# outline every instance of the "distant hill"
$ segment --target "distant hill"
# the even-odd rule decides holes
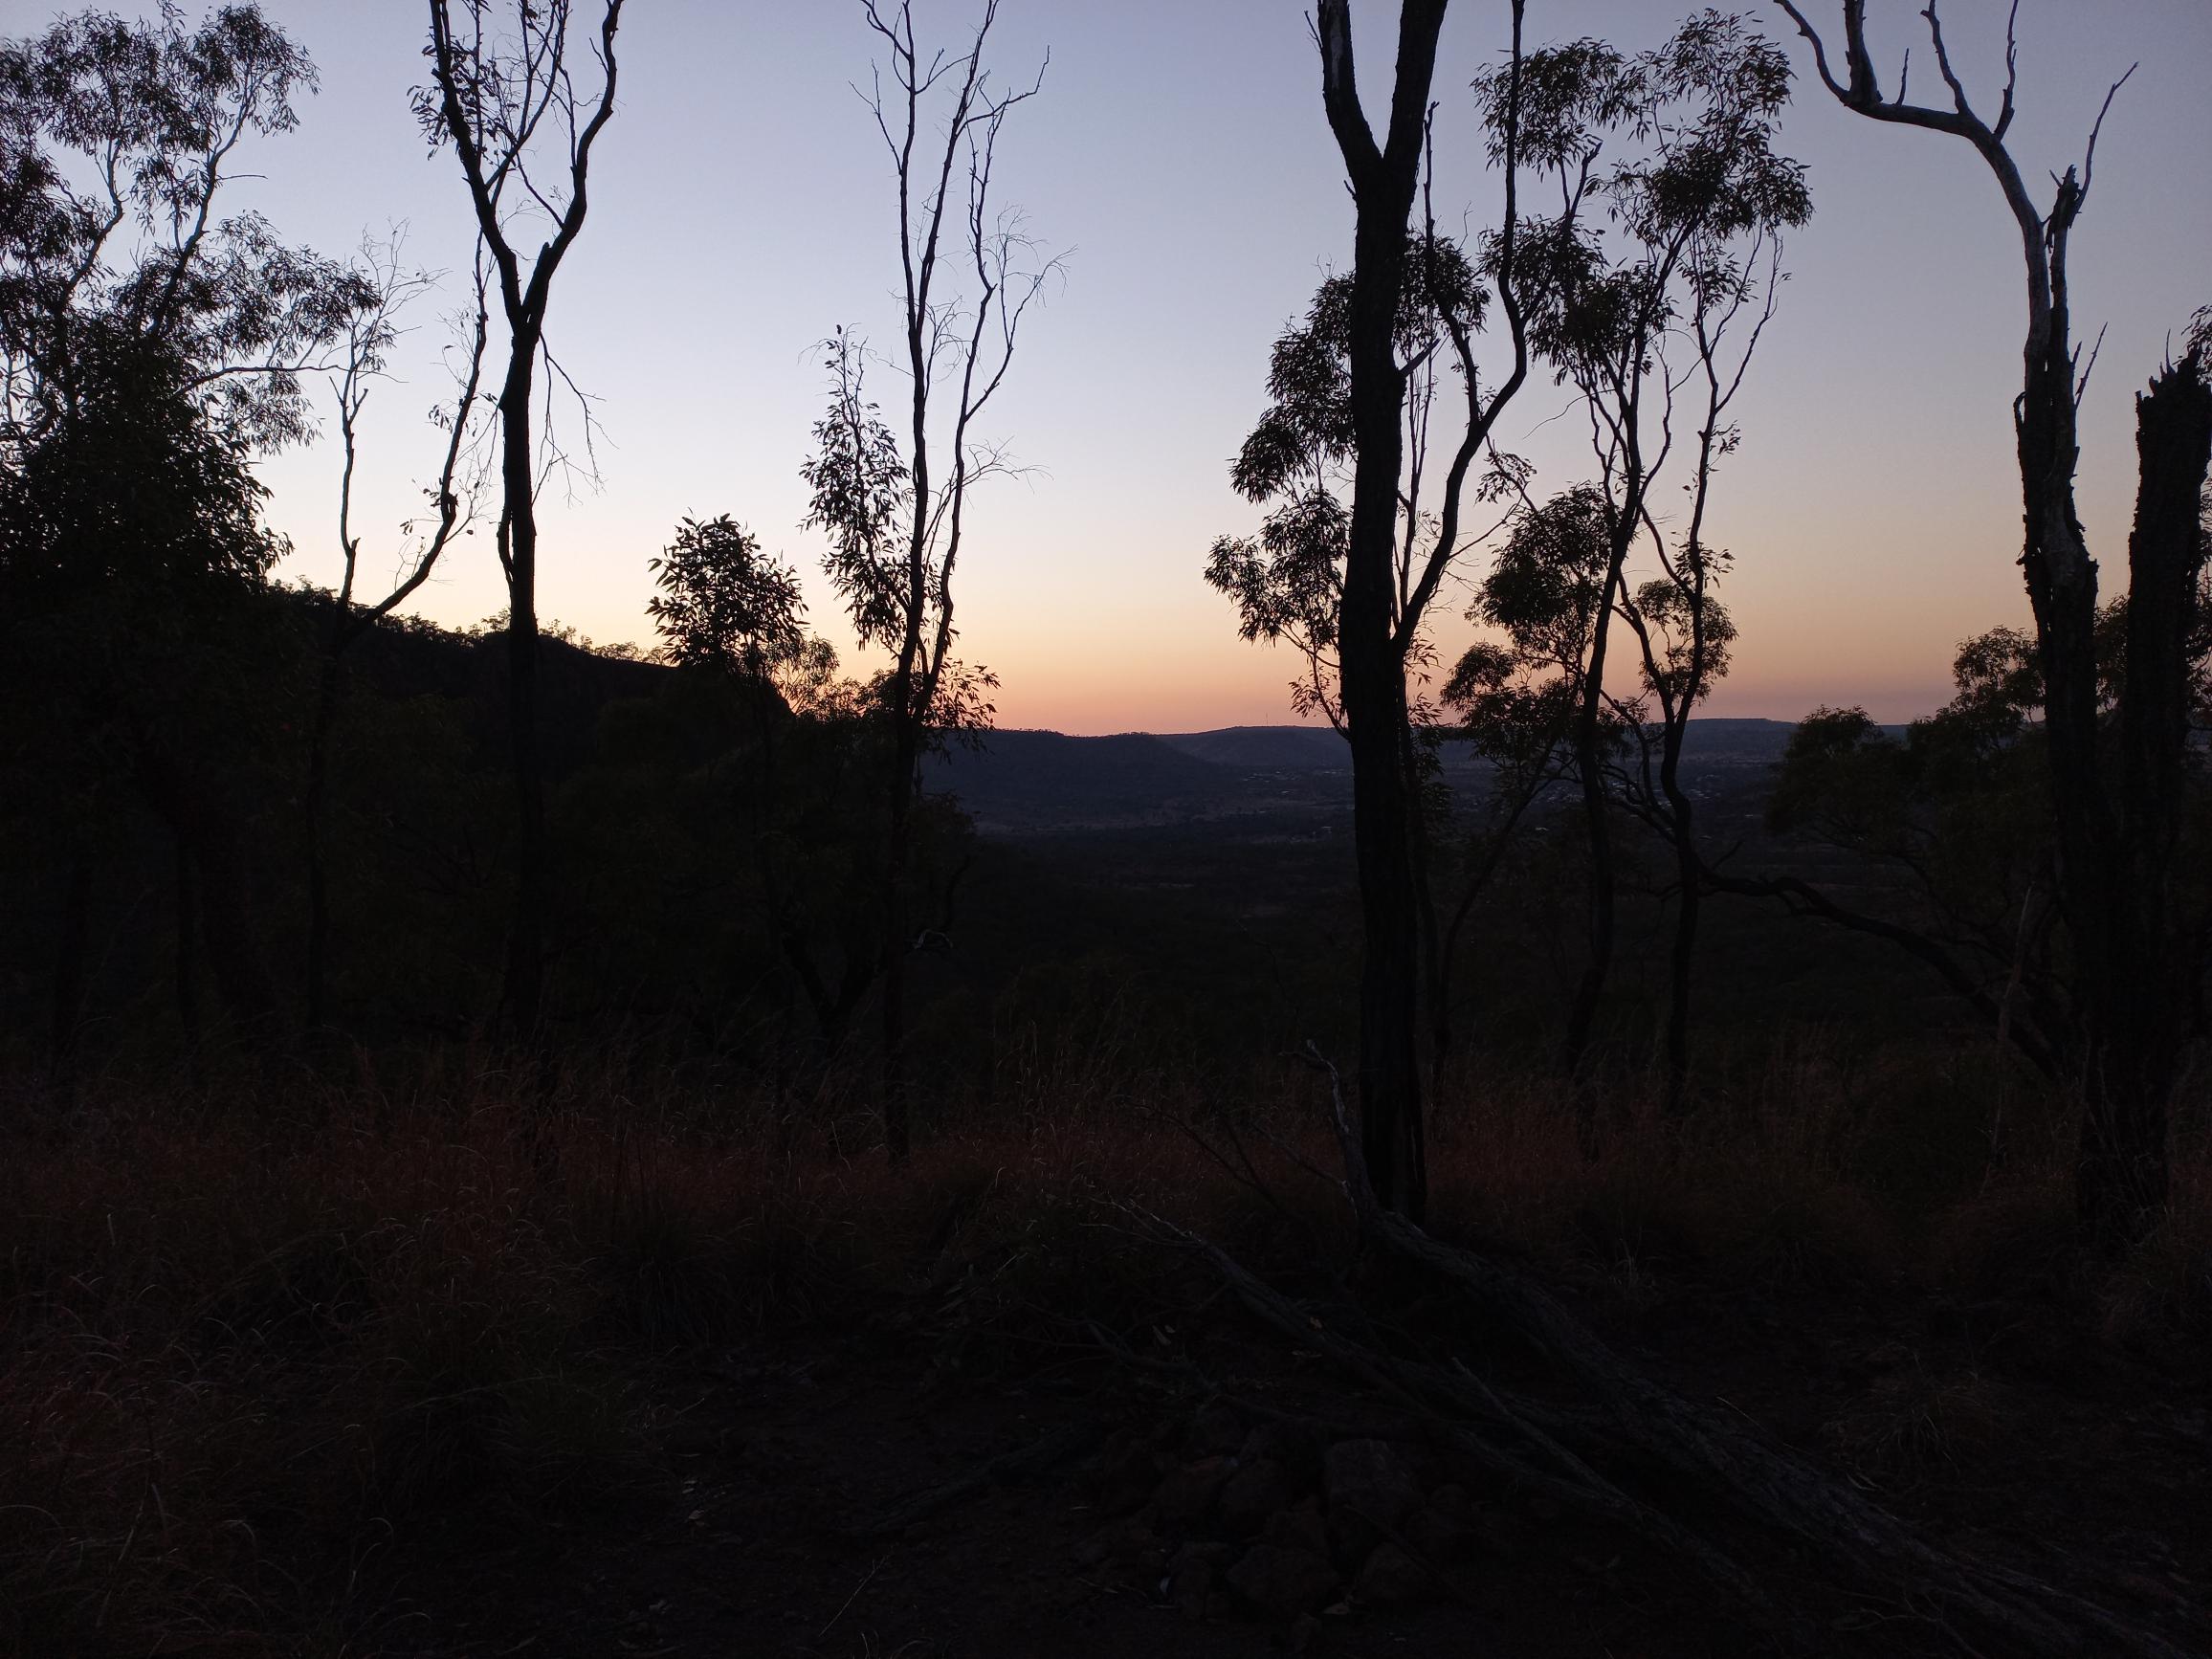
[[[1332,728],[1325,726],[1242,726],[1204,732],[1161,735],[1160,741],[1183,752],[1213,763],[1248,769],[1325,770],[1349,769],[1350,758],[1346,741]]]
[[[1326,726],[1249,726],[1190,733],[1076,737],[1046,731],[999,731],[986,734],[979,750],[958,749],[929,764],[928,786],[957,795],[985,833],[1010,835],[1151,829],[1235,822],[1241,833],[1299,836],[1326,833],[1349,819],[1351,757],[1342,738]],[[1793,727],[1788,721],[1752,719],[1693,719],[1684,745],[1688,767],[1733,790],[1754,783],[1746,771],[1779,762]],[[1446,745],[1446,775],[1456,786],[1480,788],[1486,771],[1462,743]]]
[[[1238,773],[1185,753],[1159,737],[1141,733],[1082,739],[1046,731],[999,731],[986,734],[978,748],[955,747],[929,764],[928,786],[957,795],[984,829],[1014,831],[1062,828],[1137,827],[1207,815],[1237,791]]]

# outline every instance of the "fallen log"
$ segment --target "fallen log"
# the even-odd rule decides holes
[[[1309,1045],[1309,1059],[1329,1077],[1332,1118],[1345,1173],[1341,1184],[1366,1247],[1445,1286],[1462,1305],[1525,1346],[1566,1399],[1537,1401],[1498,1386],[1464,1360],[1452,1370],[1399,1359],[1279,1292],[1214,1244],[1152,1215],[1141,1217],[1158,1237],[1201,1256],[1253,1316],[1426,1422],[1439,1439],[1508,1483],[1590,1520],[1618,1526],[1680,1562],[1779,1639],[1801,1650],[1833,1645],[1793,1604],[1764,1587],[1781,1577],[1816,1581],[1892,1618],[1900,1608],[1960,1654],[2023,1659],[2188,1659],[2187,1649],[2125,1616],[2026,1573],[1957,1556],[1930,1542],[1866,1495],[1758,1431],[1746,1419],[1687,1399],[1636,1371],[1540,1284],[1482,1253],[1447,1244],[1376,1201],[1335,1068]]]

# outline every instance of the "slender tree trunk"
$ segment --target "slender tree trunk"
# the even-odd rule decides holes
[[[905,984],[909,940],[905,896],[910,850],[915,770],[918,760],[919,733],[902,700],[895,739],[895,781],[889,802],[885,867],[881,1017],[881,1064],[882,1112],[888,1155],[894,1163],[903,1162],[912,1148],[904,1060]]]
[[[1396,730],[1406,720],[1403,675],[1394,649],[1387,649],[1378,669],[1355,676],[1347,629],[1344,688],[1354,763],[1355,825],[1363,927],[1360,1008],[1362,1142],[1371,1168],[1379,1173],[1379,1196],[1390,1209],[1417,1220],[1425,1211],[1427,1189],[1422,1094],[1417,1051],[1417,1022],[1420,1000],[1418,901],[1406,789]]]
[[[1681,1117],[1688,1109],[1691,1039],[1691,1009],[1695,952],[1703,901],[1702,862],[1696,849],[1694,806],[1680,778],[1680,761],[1689,719],[1702,683],[1702,667],[1684,691],[1679,708],[1670,708],[1662,740],[1660,786],[1669,807],[1670,837],[1676,857],[1678,896],[1670,962],[1666,1047],[1667,1087],[1664,1104],[1669,1117]],[[1702,585],[1691,595],[1693,607],[1705,604]],[[1695,648],[1702,662],[1703,633],[1699,627]]]
[[[1354,772],[1355,837],[1363,930],[1360,1006],[1360,1074],[1363,1150],[1383,1206],[1417,1221],[1425,1212],[1427,1188],[1417,1034],[1420,997],[1418,896],[1412,848],[1412,806],[1404,756],[1408,717],[1402,657],[1394,634],[1396,497],[1403,458],[1401,414],[1405,379],[1393,352],[1392,326],[1404,280],[1405,206],[1392,215],[1390,203],[1360,192],[1353,301],[1351,377],[1358,452],[1339,637],[1341,688]]]
[[[2128,1242],[2145,1232],[2168,1204],[2168,1108],[2192,1014],[2192,980],[2201,971],[2174,926],[2170,876],[2183,819],[2189,724],[2188,652],[2203,559],[2201,502],[2212,448],[2212,397],[2197,353],[2164,371],[2137,401],[2139,489],[2130,552],[2125,683],[2120,720],[2120,797],[2124,833],[2110,888],[2105,975],[2090,998],[2083,1088],[2084,1117],[2076,1175],[2077,1209],[2088,1228],[2109,1241]]]
[[[1397,522],[1404,453],[1405,371],[1396,357],[1395,325],[1405,276],[1405,241],[1418,184],[1428,102],[1446,0],[1402,0],[1388,133],[1380,148],[1360,106],[1348,0],[1323,0],[1317,14],[1325,108],[1350,178],[1356,211],[1355,251],[1348,339],[1349,388],[1357,453],[1338,630],[1339,680],[1354,773],[1355,833],[1363,931],[1360,1005],[1360,1087],[1363,1151],[1381,1203],[1416,1221],[1426,1212],[1427,1174],[1418,1046],[1421,952],[1411,800],[1404,756],[1407,722],[1404,646],[1397,636]]]
[[[1670,786],[1676,855],[1678,894],[1670,963],[1666,1048],[1667,1084],[1664,1108],[1670,1117],[1682,1116],[1688,1109],[1691,1041],[1691,1012],[1694,958],[1702,909],[1701,865],[1694,848],[1690,804],[1684,792]]]
[[[1435,898],[1435,842],[1418,740],[1408,719],[1402,737],[1402,763],[1405,772],[1408,802],[1409,857],[1414,892],[1420,971],[1419,1008],[1432,1034],[1446,1028],[1438,1008],[1445,987],[1441,935]],[[1441,1055],[1432,1047],[1427,1067],[1431,1097],[1441,1075]]]
[[[2023,572],[2036,621],[2045,696],[2045,736],[2057,861],[2057,896],[2073,949],[2080,1005],[2084,1117],[2076,1201],[2090,1230],[2109,1238],[2132,1230],[2130,1188],[2163,1190],[2162,1123],[2157,1171],[2134,1168],[2133,1147],[2142,1139],[2146,1055],[2114,1049],[2133,1019],[2122,1004],[2129,962],[2116,853],[2120,837],[2100,759],[2101,737],[2095,632],[2097,576],[2075,508],[2074,476],[2078,459],[2077,414],[2064,259],[2066,231],[2073,216],[2070,177],[2052,214],[2051,298],[2044,327],[2027,342],[2016,433],[2024,503]]]
[[[254,1042],[267,1038],[277,1022],[277,996],[261,956],[250,872],[239,825],[195,771],[142,739],[136,759],[138,779],[148,802],[167,826],[178,846],[180,926],[192,935],[193,983],[196,988],[198,955],[203,952],[213,984],[244,1037]]]
[[[173,858],[174,944],[174,993],[180,1023],[189,1049],[197,1050],[201,1036],[198,954],[199,914],[190,851],[182,835],[174,838]]]
[[[1590,650],[1579,704],[1575,736],[1578,779],[1585,824],[1588,864],[1586,961],[1570,1011],[1561,1063],[1576,1095],[1578,1117],[1585,1151],[1595,1150],[1595,1097],[1582,1088],[1582,1074],[1611,962],[1616,928],[1616,887],[1610,820],[1603,764],[1601,716],[1614,594],[1626,554],[1625,543],[1611,552],[1601,602],[1593,621]]]
[[[326,1014],[326,982],[330,926],[327,875],[323,839],[328,773],[328,754],[340,701],[342,667],[334,639],[321,670],[304,799],[305,866],[308,905],[308,925],[303,976],[303,1025],[311,1041],[321,1030]]]
[[[60,939],[55,964],[49,1076],[52,1084],[65,1094],[73,1086],[77,1050],[82,1028],[93,881],[93,863],[89,854],[80,851],[72,856],[64,896]]]
[[[535,601],[537,538],[532,410],[537,335],[518,328],[499,406],[502,428],[502,474],[509,604],[506,642],[510,754],[516,791],[515,896],[502,1001],[510,1027],[533,1051],[544,1041],[542,1000],[544,914],[547,898],[543,783],[538,710],[539,630]]]

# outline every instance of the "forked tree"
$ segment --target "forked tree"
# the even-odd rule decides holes
[[[988,725],[993,676],[955,659],[955,586],[974,487],[1009,468],[1004,451],[982,443],[975,425],[1006,382],[1022,324],[1056,267],[1037,259],[1018,215],[993,198],[998,144],[1011,112],[1041,90],[1042,77],[1002,92],[992,81],[984,58],[999,6],[987,0],[973,34],[959,54],[919,45],[910,5],[863,0],[864,18],[885,55],[866,100],[892,162],[902,318],[894,368],[906,379],[906,400],[896,429],[867,394],[870,353],[861,339],[841,329],[827,344],[831,398],[802,473],[812,493],[807,524],[828,533],[827,572],[846,605],[860,644],[891,657],[875,691],[890,736],[879,866],[882,1114],[889,1154],[904,1159],[912,1139],[904,1066],[906,963],[916,945],[909,911],[910,862],[922,758],[944,734]]]
[[[549,462],[550,409],[539,410],[564,376],[548,351],[546,330],[554,276],[585,227],[593,151],[614,112],[617,84],[616,36],[625,0],[598,0],[596,31],[579,29],[575,0],[428,0],[431,85],[415,93],[416,119],[433,147],[451,145],[461,170],[506,323],[507,354],[498,395],[500,509],[497,541],[509,596],[506,630],[509,736],[516,791],[515,896],[502,998],[505,1019],[526,1043],[542,1039],[545,912],[550,901],[542,767],[538,728],[537,493]],[[579,88],[577,58],[590,57],[597,89]]]
[[[1713,589],[1727,561],[1706,542],[1706,514],[1716,465],[1735,441],[1726,418],[1769,316],[1780,280],[1781,237],[1811,212],[1802,166],[1774,147],[1792,84],[1787,55],[1737,17],[1711,10],[1691,16],[1661,47],[1631,55],[1591,38],[1532,52],[1523,70],[1518,143],[1561,207],[1526,228],[1519,276],[1538,355],[1578,393],[1596,473],[1581,498],[1596,508],[1605,554],[1575,672],[1572,739],[1589,854],[1587,957],[1568,1018],[1564,1061],[1571,1075],[1582,1067],[1610,970],[1616,927],[1612,813],[1622,784],[1676,846],[1679,896],[1669,1029],[1670,1095],[1679,1103],[1686,1074],[1688,991],[1698,913],[1692,805],[1678,774],[1687,719],[1722,664],[1729,626]],[[1511,89],[1495,71],[1476,83],[1499,157]],[[1617,780],[1608,735],[1626,733],[1648,763]],[[1624,677],[1611,661],[1616,621],[1629,630],[1640,659]],[[1660,492],[1678,477],[1690,496],[1687,523],[1670,524]],[[1641,548],[1657,572],[1639,584],[1628,565]]]
[[[1240,460],[1239,487],[1258,498],[1284,494],[1319,548],[1288,547],[1307,566],[1308,603],[1335,656],[1335,707],[1353,758],[1356,852],[1362,916],[1359,1073],[1362,1145],[1383,1206],[1417,1218],[1427,1206],[1426,1149],[1419,1047],[1425,918],[1408,675],[1426,647],[1425,621],[1441,585],[1467,542],[1459,521],[1470,476],[1502,410],[1526,379],[1528,345],[1512,276],[1517,224],[1510,122],[1504,220],[1495,239],[1498,288],[1515,346],[1513,369],[1486,387],[1476,371],[1471,337],[1482,308],[1471,270],[1458,280],[1427,215],[1413,224],[1430,143],[1431,91],[1447,0],[1404,0],[1387,121],[1380,140],[1360,100],[1348,0],[1322,0],[1316,22],[1325,113],[1345,168],[1355,209],[1353,269],[1336,296],[1325,289],[1311,332],[1328,337],[1327,418],[1305,434],[1350,467],[1350,504],[1342,506],[1294,452],[1281,468],[1254,469],[1254,444]],[[1416,375],[1448,347],[1468,407],[1460,442],[1450,454],[1431,524],[1426,524],[1407,461],[1422,453],[1425,411],[1414,399],[1414,442],[1407,442],[1408,396]],[[1275,409],[1253,438],[1261,450],[1295,382],[1278,346]],[[1512,0],[1510,79],[1517,89],[1525,0]],[[1217,549],[1215,583],[1235,593],[1235,581]],[[1239,595],[1251,634],[1252,608]]]
[[[1884,94],[1868,36],[1865,0],[1843,0],[1840,74],[1828,41],[1796,0],[1776,0],[1809,42],[1821,80],[1845,107],[1869,119],[1951,135],[1971,144],[1998,185],[2020,236],[2027,302],[2021,382],[2013,411],[2024,512],[2023,573],[2033,615],[2058,900],[2076,971],[2065,1066],[2083,1099],[2075,1197],[2084,1223],[2108,1241],[2140,1236],[2168,1203],[2168,1107],[2201,996],[2203,952],[2179,922],[2171,894],[2191,774],[2189,640],[2196,628],[2205,550],[2201,502],[2212,441],[2212,394],[2202,341],[2164,368],[2137,402],[2139,486],[2130,562],[2122,679],[2112,699],[2100,696],[2098,572],[2075,507],[2079,406],[2089,370],[2071,338],[2068,251],[2091,186],[2098,133],[2126,75],[2108,90],[2079,163],[2055,178],[2047,208],[2039,206],[2007,144],[2018,93],[2017,2],[2007,22],[2004,82],[1994,120],[1979,112],[1954,62],[1935,0],[1921,12],[1947,103],[1910,102],[1902,72],[1895,95]]]

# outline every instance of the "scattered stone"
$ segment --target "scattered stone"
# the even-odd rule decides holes
[[[1202,1409],[1192,1423],[1183,1440],[1183,1455],[1195,1459],[1237,1454],[1247,1438],[1247,1428],[1241,1415],[1225,1404],[1217,1402]]]
[[[1273,1618],[1291,1620],[1309,1614],[1325,1603],[1341,1582],[1326,1556],[1311,1550],[1262,1542],[1250,1548],[1227,1573],[1228,1583],[1259,1612]]]
[[[1167,1598],[1186,1619],[1195,1622],[1203,1620],[1216,1585],[1217,1576],[1215,1566],[1204,1559],[1191,1559],[1178,1566],[1170,1573],[1167,1588]]]
[[[1214,1456],[1170,1471],[1153,1492],[1149,1508],[1157,1527],[1172,1532],[1185,1532],[1199,1526],[1211,1513],[1215,1500],[1234,1471],[1229,1457]]]
[[[1295,1485],[1302,1487],[1319,1480],[1321,1460],[1321,1443],[1313,1432],[1297,1425],[1279,1422],[1263,1422],[1254,1427],[1242,1444],[1238,1454],[1240,1463],[1249,1464],[1264,1460],[1277,1462],[1289,1471]]]
[[[1324,1480],[1329,1508],[1329,1533],[1340,1559],[1348,1562],[1364,1557],[1388,1532],[1395,1530],[1423,1500],[1420,1489],[1392,1447],[1381,1440],[1340,1441],[1330,1447],[1324,1458]]]
[[[1097,1509],[1103,1514],[1115,1517],[1131,1513],[1141,1507],[1151,1495],[1160,1478],[1160,1463],[1153,1449],[1126,1435],[1116,1435],[1102,1451],[1095,1482]]]
[[[1373,1548],[1355,1581],[1354,1595],[1360,1602],[1381,1605],[1402,1605],[1424,1598],[1431,1588],[1430,1573],[1402,1548],[1386,1540]]]
[[[1271,1516],[1290,1504],[1296,1495],[1296,1486],[1288,1469],[1275,1459],[1263,1457],[1246,1463],[1231,1475],[1220,1493],[1218,1513],[1222,1526],[1230,1536],[1241,1538],[1256,1537],[1264,1530]]]
[[[1172,1559],[1171,1571],[1180,1571],[1186,1566],[1202,1562],[1220,1572],[1235,1559],[1240,1552],[1235,1545],[1214,1541],[1194,1541],[1183,1545]]]
[[[1110,1562],[1120,1567],[1137,1564],[1159,1549],[1159,1540],[1150,1529],[1135,1518],[1125,1518],[1110,1522],[1077,1544],[1072,1553],[1077,1566],[1096,1567]]]
[[[1502,1510],[1493,1506],[1482,1505],[1473,1507],[1468,1516],[1468,1523],[1473,1535],[1475,1545],[1484,1552],[1507,1559],[1516,1559],[1525,1550],[1525,1530],[1521,1523]]]
[[[1264,1541],[1281,1546],[1301,1549],[1326,1556],[1329,1548],[1328,1532],[1318,1499],[1310,1497],[1277,1512],[1268,1519],[1263,1532]]]
[[[1438,1505],[1432,1493],[1431,1499],[1408,1516],[1402,1529],[1406,1544],[1424,1559],[1440,1564],[1456,1560],[1470,1552],[1475,1541],[1475,1534],[1462,1514]]]

